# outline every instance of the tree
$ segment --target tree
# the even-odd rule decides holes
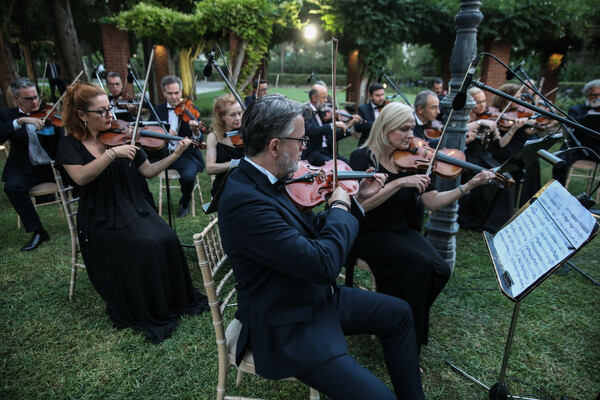
[[[76,30],[74,24],[73,18],[68,0],[49,0],[50,9],[54,20],[53,30],[54,32],[55,45],[57,56],[62,66],[63,74],[69,79],[73,79],[78,75],[80,71],[84,70],[82,57]]]

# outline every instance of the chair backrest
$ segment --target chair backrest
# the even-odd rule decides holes
[[[65,187],[63,181],[61,174],[55,166],[55,162],[52,160],[51,165],[55,180],[59,190],[59,195],[68,224],[72,239],[77,240],[76,227],[77,204],[79,199],[73,197],[73,187],[69,186]]]

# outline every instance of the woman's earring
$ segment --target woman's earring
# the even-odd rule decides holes
[[[87,131],[87,121],[83,121],[84,123],[84,127]]]

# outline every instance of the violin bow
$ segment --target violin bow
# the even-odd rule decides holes
[[[454,109],[452,107],[441,132],[437,145],[434,151],[434,153],[430,161],[426,172],[426,176],[430,176],[432,172],[434,163],[439,152],[443,138],[444,138],[446,131],[453,114]]]
[[[141,116],[142,108],[145,97],[150,76],[151,68],[155,51],[155,45],[153,45],[150,55],[147,69],[147,73],[144,84],[139,104],[135,124],[133,128],[131,146],[135,146],[137,136],[137,132]],[[131,160],[129,164],[131,167]]]
[[[508,109],[511,103],[509,101],[502,111],[498,116],[495,121],[496,125],[500,119],[501,119]],[[521,93],[525,86],[524,83],[515,94],[514,97],[517,97]]]
[[[333,187],[336,188],[338,184],[337,154],[337,133],[335,112],[336,110],[336,71],[338,50],[338,46],[339,40],[332,36],[332,94],[332,134],[333,161]],[[334,50],[334,44],[335,46],[335,53]]]
[[[46,120],[58,106],[66,94],[66,90],[58,100],[53,106],[46,114],[42,120],[45,123]],[[72,86],[81,76],[84,72],[84,70],[83,69],[71,83],[69,86]]]

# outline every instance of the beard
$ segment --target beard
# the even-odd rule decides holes
[[[298,169],[298,165],[297,158],[292,157],[292,155],[285,151],[277,160],[277,164],[278,170],[280,174],[285,177],[293,175]]]

